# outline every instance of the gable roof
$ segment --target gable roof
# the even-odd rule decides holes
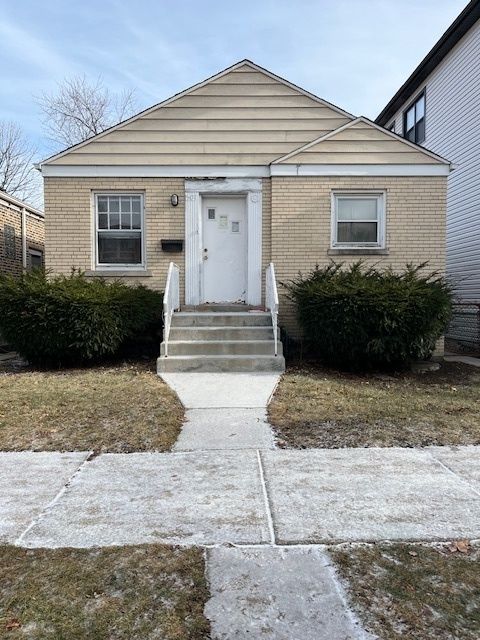
[[[456,19],[444,33],[438,41],[388,103],[377,117],[375,121],[381,125],[385,125],[404,103],[408,101],[426,79],[444,58],[460,40],[480,18],[480,2],[477,0],[472,0],[469,3]]]
[[[357,118],[326,134],[273,161],[272,164],[320,164],[324,163],[335,164],[375,164],[433,163],[450,164],[444,158],[382,127],[362,116]]]
[[[111,142],[115,144],[119,142],[114,133],[133,129],[140,120],[154,119],[157,115],[159,119],[168,120],[163,110],[184,107],[185,113],[180,112],[180,119],[188,119],[187,111],[193,100],[196,107],[200,96],[205,103],[215,96],[205,95],[206,87],[227,83],[229,74],[248,72],[261,75],[271,86],[278,85],[285,88],[283,94],[277,88],[278,102],[282,100],[293,110],[297,107],[310,107],[310,111],[306,112],[311,118],[309,134],[305,134],[304,140],[312,139],[311,133],[324,133],[353,118],[351,114],[246,59],[233,65],[197,84],[171,97],[84,141],[70,147],[44,160],[40,165],[54,163],[63,159],[68,164],[93,163],[85,148],[93,151],[95,143]],[[230,87],[229,95],[216,97],[225,98],[225,102],[242,104],[241,93],[235,95]],[[290,134],[291,140],[285,135],[285,142],[292,150],[300,140],[292,132],[301,128],[296,125]],[[266,103],[265,111],[272,108],[273,102],[266,99],[268,95],[259,95],[254,96],[259,104]],[[270,156],[267,163],[278,155],[273,148],[264,156]],[[260,84],[258,80],[251,85],[244,83],[244,87],[254,88]],[[67,161],[65,156],[79,153],[73,163],[71,158]],[[254,119],[258,114],[260,107],[251,112]],[[182,130],[181,125],[170,130],[177,132]],[[297,114],[289,113],[288,118],[294,119]],[[206,154],[207,150],[198,148],[200,152]],[[175,149],[170,149],[170,145],[168,153],[175,153]],[[209,143],[200,139],[200,145]],[[171,158],[166,159],[166,163],[172,163]],[[82,152],[86,154],[83,158],[79,157]],[[107,154],[112,152],[105,146]],[[176,140],[170,140],[166,140],[178,144]],[[252,109],[253,104],[246,107]],[[203,110],[209,109],[207,104]],[[288,124],[284,130],[288,132]],[[264,164],[265,158],[259,163]],[[164,128],[159,130],[166,132]]]

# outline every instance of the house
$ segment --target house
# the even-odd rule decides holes
[[[456,314],[447,335],[464,344],[480,347],[480,91],[480,1],[473,0],[465,8],[376,118],[378,124],[408,139],[449,159],[454,169],[448,179],[447,214],[446,271],[455,287],[458,298],[463,304],[456,305]]]
[[[278,284],[329,260],[379,262],[401,270],[407,263],[429,261],[432,269],[444,270],[446,183],[450,165],[446,160],[362,117],[358,118],[246,59],[92,138],[51,157],[41,164],[45,188],[47,267],[57,273],[67,273],[75,266],[90,275],[117,278],[165,290],[166,326],[158,370],[266,370],[284,367],[276,329],[278,292],[279,323],[295,336],[297,329],[293,310]]]
[[[30,269],[44,266],[44,214],[22,201],[0,190],[0,274],[9,274],[17,276]]]

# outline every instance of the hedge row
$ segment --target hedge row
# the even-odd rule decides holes
[[[312,272],[284,284],[290,297],[296,305],[299,323],[314,354],[329,364],[346,368],[361,369],[380,367],[404,367],[413,361],[427,359],[432,355],[436,342],[443,334],[450,319],[452,292],[446,280],[435,273],[421,275],[427,264],[416,266],[408,265],[402,273],[395,273],[392,269],[380,270],[374,267],[365,267],[360,261],[346,268],[341,264],[332,263],[324,268],[317,268]]]
[[[90,279],[75,271],[69,276],[48,277],[42,270],[36,270],[21,277],[0,276],[0,332],[11,347],[31,363],[40,366],[62,366],[97,361],[117,353],[121,347],[138,336],[144,336],[161,328],[162,294],[141,286],[131,287],[119,282],[108,282],[102,279]]]

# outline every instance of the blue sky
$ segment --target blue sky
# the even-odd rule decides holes
[[[225,0],[0,0],[0,118],[17,121],[39,148],[40,158],[53,151],[52,144],[42,134],[41,117],[33,96],[52,90],[63,78],[82,73],[95,79],[99,74],[112,91],[136,87],[138,108],[150,106],[244,58],[248,58],[285,78],[357,115],[375,116],[467,3],[463,0],[246,0],[240,3]]]

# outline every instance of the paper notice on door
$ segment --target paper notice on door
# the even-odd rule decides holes
[[[228,216],[222,215],[219,216],[219,220],[218,227],[221,229],[228,229]]]

